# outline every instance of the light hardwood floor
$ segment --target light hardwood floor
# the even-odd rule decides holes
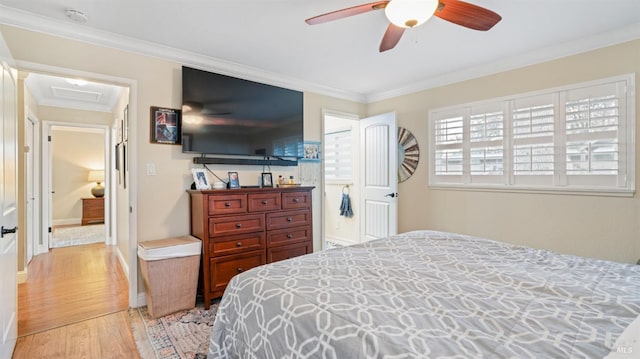
[[[126,310],[128,306],[128,284],[118,261],[114,247],[100,244],[94,244],[52,249],[49,253],[35,257],[29,265],[27,282],[18,286],[18,334],[19,338],[13,358],[129,358],[138,356],[132,336]]]
[[[18,338],[14,352],[13,359],[31,359],[46,358],[58,359],[123,358],[140,358],[130,328],[128,316],[126,310],[115,313],[46,331]]]

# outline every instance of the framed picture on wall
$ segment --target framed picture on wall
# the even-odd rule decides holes
[[[124,109],[123,119],[122,134],[122,141],[128,141],[128,126],[129,122],[128,117],[128,105],[126,105]]]
[[[317,141],[304,141],[302,144],[301,152],[303,153],[299,153],[300,161],[305,162],[320,162],[320,149],[321,143]]]
[[[151,135],[150,143],[171,144],[181,144],[181,110],[157,107],[150,107]]]

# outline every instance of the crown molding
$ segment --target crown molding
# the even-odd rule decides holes
[[[305,92],[311,92],[319,94],[362,103],[367,99],[365,95],[309,82],[282,74],[269,71],[191,52],[182,50],[151,42],[135,39],[69,22],[57,20],[16,9],[0,5],[0,23],[32,31],[116,49],[173,62],[183,65],[245,79]]]
[[[640,39],[640,22],[626,27],[603,33],[531,51],[527,53],[465,69],[422,80],[411,85],[387,91],[368,94],[365,99],[365,103],[371,103],[451,84],[533,65],[598,49],[634,40]]]

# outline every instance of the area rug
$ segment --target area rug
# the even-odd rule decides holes
[[[146,307],[134,308],[129,310],[129,316],[135,341],[141,358],[146,359],[156,358],[161,359],[196,359],[206,358],[209,344],[209,340],[219,301],[214,301],[209,310],[205,310],[203,304],[199,304],[193,309],[182,311],[155,319],[150,318]]]
[[[55,228],[52,235],[52,247],[56,248],[79,245],[103,242],[105,242],[105,224],[100,224],[98,225],[77,226],[69,227],[63,227]]]

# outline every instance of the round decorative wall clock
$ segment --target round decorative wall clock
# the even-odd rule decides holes
[[[398,140],[398,182],[404,182],[413,175],[418,165],[420,152],[418,142],[412,133],[408,130],[402,127],[398,127],[398,132],[397,136]]]

